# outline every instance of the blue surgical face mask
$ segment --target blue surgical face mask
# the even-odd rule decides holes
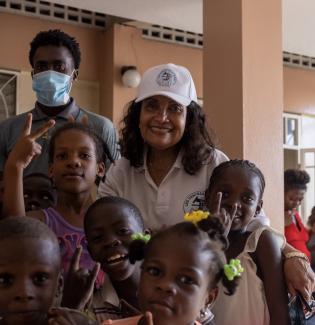
[[[71,89],[72,81],[71,81],[73,72],[70,76],[66,74],[60,73],[52,70],[48,70],[33,75],[33,79],[32,84],[33,89],[36,93],[38,102],[46,106],[55,107],[64,105],[68,103],[70,98],[69,94]]]

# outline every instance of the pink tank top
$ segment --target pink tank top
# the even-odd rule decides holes
[[[82,246],[82,253],[80,263],[81,268],[86,268],[90,270],[94,267],[95,263],[92,259],[87,249],[87,242],[85,236],[84,229],[73,226],[66,221],[54,208],[51,207],[43,210],[46,218],[46,223],[49,228],[55,233],[58,239],[61,251],[62,265],[65,276],[67,274],[70,266],[70,262],[76,248],[80,245]],[[104,273],[100,270],[96,283],[97,287],[101,285],[104,279]]]

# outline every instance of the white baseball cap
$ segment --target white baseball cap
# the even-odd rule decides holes
[[[162,95],[170,98],[184,106],[188,106],[193,101],[197,102],[197,96],[195,86],[191,74],[185,67],[176,65],[171,63],[151,67],[143,73],[141,82],[138,88],[138,93],[135,102],[139,102],[149,97],[157,95]]]

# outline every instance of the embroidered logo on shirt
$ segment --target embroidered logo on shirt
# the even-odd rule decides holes
[[[159,74],[156,80],[157,84],[162,87],[170,87],[176,84],[177,80],[177,78],[175,74],[172,70],[168,69],[163,69]]]
[[[183,206],[184,213],[190,212],[194,210],[202,209],[204,205],[205,201],[205,192],[203,191],[197,191],[188,195],[184,201]]]

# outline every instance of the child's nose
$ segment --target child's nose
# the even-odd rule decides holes
[[[163,291],[163,292],[168,294],[169,295],[175,295],[176,293],[176,286],[174,282],[166,277],[161,277],[157,287],[158,290]]]
[[[113,239],[109,239],[105,241],[104,246],[107,247],[111,248],[115,247],[119,247],[117,246],[121,245],[121,241],[116,238],[111,238]]]
[[[71,167],[75,167],[76,168],[81,166],[81,161],[77,155],[73,155],[69,157],[68,163]]]
[[[21,302],[26,302],[34,299],[35,295],[34,288],[34,286],[30,280],[23,280],[25,281],[20,281],[17,285],[16,289],[16,293],[15,300]]]

